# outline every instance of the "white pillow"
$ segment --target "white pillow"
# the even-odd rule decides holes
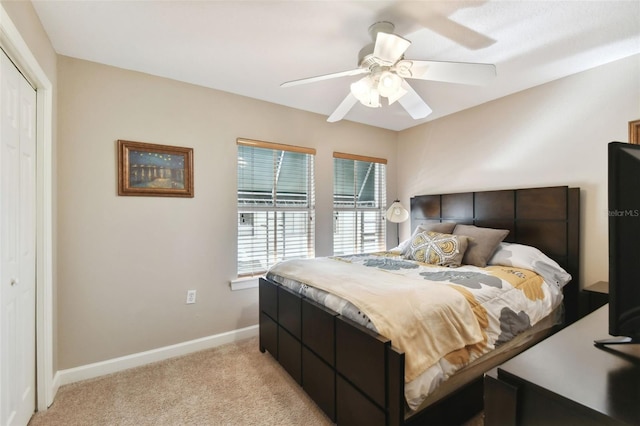
[[[488,261],[488,265],[497,265],[510,266],[532,270],[540,275],[547,284],[556,286],[559,290],[570,281],[572,277],[552,259],[547,256],[538,249],[530,246],[503,242],[498,247],[493,255]]]

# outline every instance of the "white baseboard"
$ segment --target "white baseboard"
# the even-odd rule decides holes
[[[159,361],[211,348],[256,336],[258,335],[258,325],[252,326],[194,340],[121,357],[59,371],[55,374],[53,382],[53,396],[60,386],[113,373]]]
[[[61,371],[57,371],[54,376],[52,381],[50,393],[51,397],[51,401],[47,401],[47,407],[49,407],[52,405],[56,395],[61,385],[60,372]]]

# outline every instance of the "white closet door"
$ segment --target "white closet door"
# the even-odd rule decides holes
[[[35,411],[35,297],[36,201],[36,136],[35,131],[36,119],[36,93],[3,52],[0,51],[0,251],[0,425],[26,425]]]

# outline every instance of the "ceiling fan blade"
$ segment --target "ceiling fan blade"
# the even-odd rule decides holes
[[[341,120],[350,110],[357,102],[357,98],[350,92],[331,115],[327,119],[328,122],[335,122]]]
[[[401,86],[395,93],[387,97],[389,105],[391,105],[398,100],[407,93],[407,90],[406,90]]]
[[[398,101],[406,111],[410,114],[413,119],[422,119],[431,114],[432,110],[407,82],[403,80],[402,87],[407,93],[398,99]]]
[[[351,70],[345,71],[322,75],[306,78],[286,82],[279,85],[282,87],[289,87],[297,85],[310,83],[340,77],[357,75],[367,73],[370,71],[366,68],[358,68]]]
[[[471,50],[477,50],[493,45],[497,41],[471,28],[460,24],[451,18],[464,9],[470,9],[483,6],[486,1],[431,1],[395,0],[382,9],[376,14],[376,18],[397,22],[396,29],[399,34],[409,34],[424,29],[431,31]],[[369,3],[365,1],[360,3]]]
[[[475,85],[483,85],[487,83],[496,76],[496,66],[491,64],[454,62],[411,60],[401,60],[395,66],[397,74],[405,78],[409,78]]]
[[[435,14],[426,16],[419,20],[423,26],[471,50],[476,50],[488,47],[494,44],[496,40],[458,23],[446,16]]]
[[[409,40],[403,38],[397,35],[383,32],[377,32],[373,55],[381,61],[392,65],[399,60],[411,44]]]

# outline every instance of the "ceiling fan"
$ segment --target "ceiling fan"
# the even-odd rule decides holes
[[[280,87],[287,87],[341,77],[367,74],[363,78],[351,84],[349,93],[327,120],[333,122],[341,120],[358,101],[365,106],[375,108],[382,106],[380,97],[386,97],[389,105],[397,101],[414,119],[420,119],[429,115],[432,110],[407,82],[406,79],[415,79],[478,85],[485,84],[497,75],[494,64],[432,61],[405,59],[404,54],[412,42],[393,33],[394,26],[391,22],[381,21],[369,26],[369,33],[374,42],[361,49],[358,55],[358,68],[350,70],[285,82]]]

